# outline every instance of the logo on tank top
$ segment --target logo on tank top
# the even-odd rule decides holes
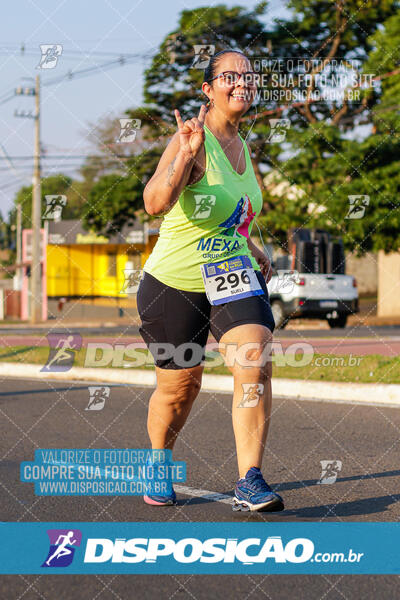
[[[220,234],[232,237],[237,237],[238,234],[242,235],[247,238],[249,237],[248,227],[256,214],[252,207],[250,199],[246,193],[245,197],[240,199],[230,217],[217,226],[226,228]]]
[[[233,252],[238,252],[243,248],[247,248],[247,244],[243,238],[249,238],[249,226],[256,214],[252,207],[250,199],[247,194],[239,200],[231,215],[224,221],[217,226],[225,229],[221,230],[220,237],[201,238],[197,245],[197,250],[203,252],[202,257],[206,259],[220,258],[232,255]]]

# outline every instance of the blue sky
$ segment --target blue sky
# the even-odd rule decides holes
[[[89,125],[106,115],[123,116],[126,108],[140,105],[142,97],[143,71],[149,62],[139,56],[134,63],[112,69],[84,78],[45,86],[46,81],[64,74],[70,69],[77,70],[100,65],[117,58],[118,53],[151,54],[168,33],[176,28],[181,10],[213,5],[212,0],[169,0],[165,1],[137,0],[13,0],[2,13],[0,24],[0,70],[1,76],[0,99],[0,143],[10,157],[31,156],[33,149],[33,120],[14,117],[14,110],[33,111],[34,98],[17,96],[2,104],[17,85],[33,85],[29,79],[40,73],[42,80],[41,141],[48,155],[84,155],[91,149],[86,136]],[[4,217],[12,205],[15,194],[21,185],[30,185],[32,176],[30,161],[13,160],[17,173],[10,168],[6,161],[0,159],[0,210]],[[36,68],[40,58],[39,44],[63,44],[63,52],[55,69],[45,70]],[[272,0],[266,20],[286,16],[287,12],[279,0]],[[58,170],[74,176],[73,165],[78,165],[79,159],[50,162]],[[224,2],[229,6],[243,4],[249,8],[256,5],[256,1],[228,2]],[[25,46],[25,54],[20,53],[22,42]],[[49,167],[42,174],[49,174]],[[48,165],[50,161],[42,161]]]

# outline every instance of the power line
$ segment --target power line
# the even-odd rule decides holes
[[[31,177],[25,177],[23,178],[15,179],[7,183],[0,187],[0,191],[7,189],[16,185],[21,186],[23,182],[28,180],[29,178],[31,181]]]
[[[127,58],[122,54],[119,59],[107,62],[97,66],[91,67],[77,71],[69,71],[63,75],[49,80],[43,83],[44,87],[45,86],[53,85],[61,82],[65,80],[79,79],[96,73],[100,71],[102,72],[120,66],[124,66],[133,62],[134,58]]]
[[[41,158],[46,160],[49,159],[83,159],[87,158],[100,159],[104,160],[104,158],[117,158],[128,159],[132,158],[131,156],[121,155],[114,155],[111,157],[107,157],[107,155],[95,155],[91,154],[85,155],[50,155],[41,154]],[[32,160],[34,156],[8,156],[12,160]],[[4,157],[0,156],[0,161],[7,159]]]
[[[42,82],[42,86],[48,86],[63,82],[64,81],[70,81],[74,79],[80,79],[102,72],[107,71],[110,69],[131,64],[140,57],[142,59],[147,58],[151,58],[151,54],[147,55],[138,53],[136,54],[114,53],[119,58],[102,64],[75,71],[69,70],[68,72],[58,77]],[[14,89],[6,92],[0,95],[0,106],[10,101],[15,95]]]
[[[71,50],[65,48],[64,44],[60,44],[64,47],[61,55],[63,60],[70,57],[72,58],[76,56],[84,56],[89,58],[91,56],[109,56],[118,57],[122,55],[129,57],[145,57],[158,49],[156,47],[151,49],[146,53],[139,53],[106,51],[98,50],[94,51],[88,50]],[[10,55],[11,53],[20,55],[21,56],[38,56],[39,52],[39,43],[37,47],[33,46],[28,48],[27,47],[5,46],[0,46],[0,54],[5,54]]]
[[[15,95],[13,91],[9,96],[1,101],[0,102],[0,106],[4,104],[14,98]]]

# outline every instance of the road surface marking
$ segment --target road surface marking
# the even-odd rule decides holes
[[[177,485],[174,484],[174,490],[185,495],[202,498],[208,500],[216,502],[220,502],[226,504],[232,504],[232,496],[216,492],[200,489],[193,488],[193,487]]]

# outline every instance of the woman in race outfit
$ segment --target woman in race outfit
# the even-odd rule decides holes
[[[254,220],[262,210],[262,195],[254,173],[247,144],[239,134],[239,122],[253,102],[257,86],[257,77],[245,55],[236,51],[223,51],[213,56],[205,72],[202,91],[207,95],[209,110],[203,104],[197,117],[184,121],[177,109],[175,114],[178,129],[163,154],[155,172],[144,190],[145,209],[151,215],[164,215],[158,241],[145,264],[137,298],[138,311],[142,322],[140,332],[154,357],[158,384],[149,402],[148,431],[153,449],[172,449],[200,389],[204,363],[204,350],[210,330],[219,344],[219,350],[234,378],[232,416],[237,455],[239,477],[235,488],[233,509],[238,510],[283,510],[283,500],[265,481],[260,471],[271,411],[271,361],[264,359],[275,326],[266,285],[271,277],[269,258],[251,242],[250,236]],[[149,505],[168,505],[177,503],[175,493],[171,485],[164,495],[148,495],[143,498]]]

